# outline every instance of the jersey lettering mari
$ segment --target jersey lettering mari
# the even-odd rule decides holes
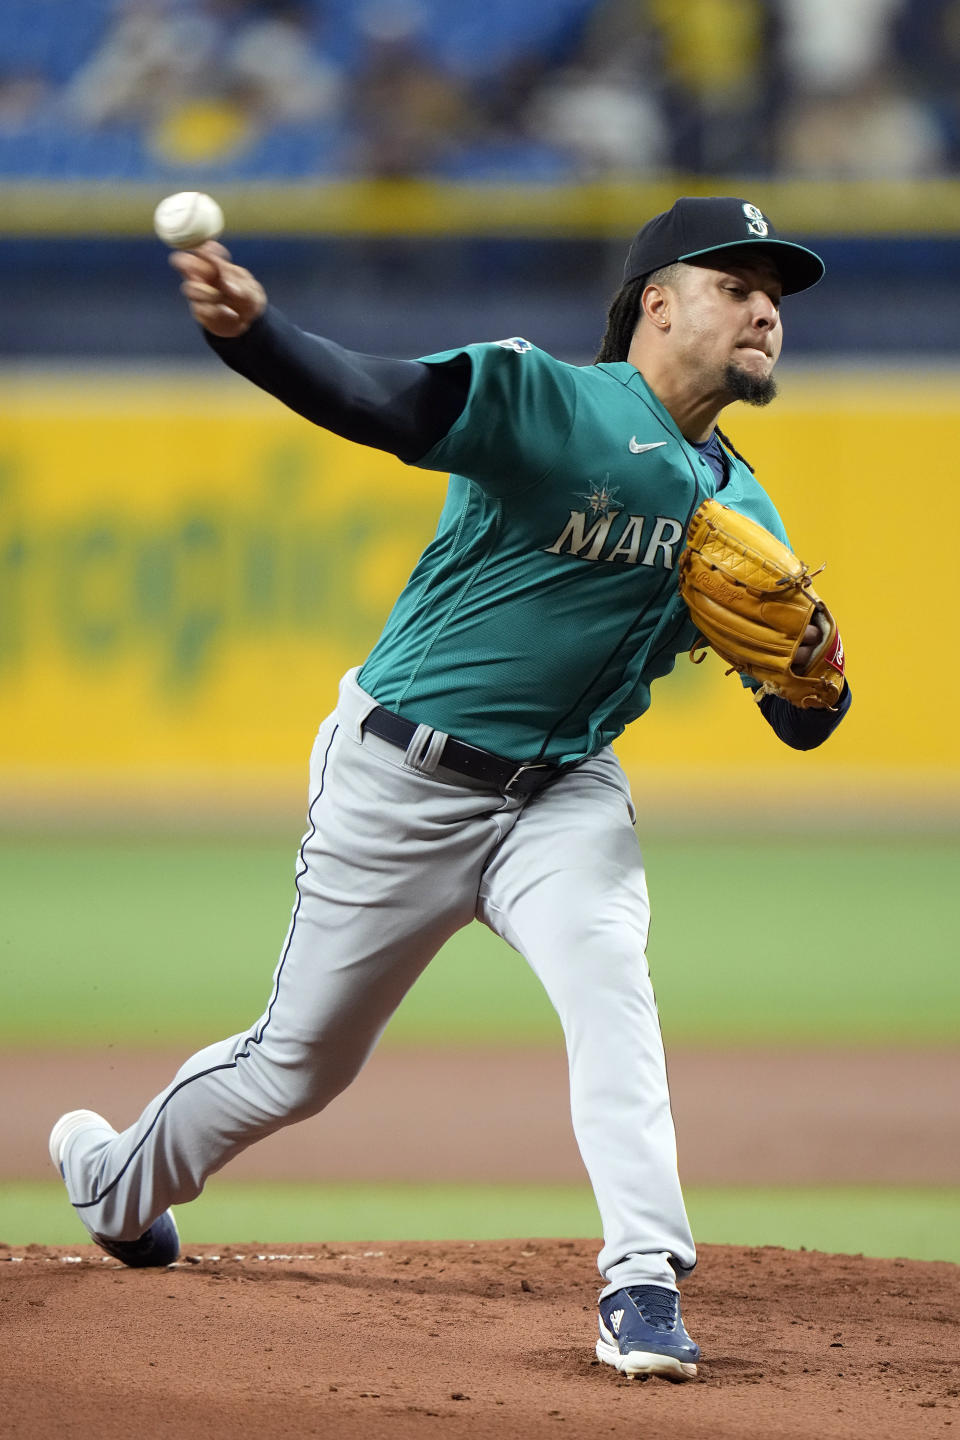
[[[687,442],[637,370],[629,362],[572,367],[518,338],[425,357],[428,364],[469,356],[473,370],[467,403],[448,433],[416,465],[450,473],[448,492],[435,537],[422,555],[359,675],[359,682],[383,707],[511,759],[571,763],[598,752],[649,707],[651,682],[670,671],[697,635],[677,588],[676,567],[688,522],[702,500],[717,493],[717,479],[707,459]],[[746,466],[731,456],[722,501],[787,540],[784,527],[770,499]]]

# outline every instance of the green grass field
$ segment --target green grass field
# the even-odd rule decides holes
[[[960,842],[948,839],[886,837],[875,838],[653,841],[646,854],[653,911],[650,959],[667,1042],[721,1045],[792,1044],[955,1043],[960,1011],[960,911],[954,901]],[[249,1025],[265,1004],[292,905],[295,846],[275,841],[69,838],[0,839],[0,952],[4,983],[0,1038],[7,1046],[200,1043]],[[388,1029],[387,1044],[535,1043],[557,1039],[558,1025],[540,987],[520,957],[476,924],[451,941],[414,988]]]
[[[278,1247],[298,1242],[421,1240],[599,1236],[599,1219],[588,1187],[339,1185],[334,1186],[239,1184],[217,1176],[199,1199],[177,1212],[184,1245],[207,1243],[238,1245],[256,1241]],[[693,1189],[686,1196],[692,1226],[700,1243],[782,1246],[788,1248],[960,1262],[959,1191],[955,1189],[922,1190],[851,1187],[796,1189]],[[88,1244],[86,1232],[67,1203],[61,1184],[45,1183],[0,1185],[0,1241],[9,1244]]]
[[[960,912],[954,900],[960,841],[884,836],[682,842],[671,836],[648,844],[647,863],[654,917],[649,956],[668,1045],[956,1045],[960,1010]],[[71,837],[0,838],[0,958],[4,991],[0,1038],[7,1047],[200,1044],[244,1027],[261,1012],[292,907],[295,841]],[[310,1187],[241,1185],[217,1176],[203,1197],[180,1213],[186,1241],[224,1243],[596,1234],[598,1217],[588,1188],[394,1186]],[[758,1244],[960,1261],[959,1193],[952,1190],[692,1190],[687,1198],[695,1231],[702,1242]],[[560,1030],[540,987],[520,958],[476,924],[452,941],[410,993],[388,1030],[386,1043],[439,1045],[555,1043]],[[84,1235],[57,1182],[0,1185],[0,1240],[18,1243],[79,1243]]]

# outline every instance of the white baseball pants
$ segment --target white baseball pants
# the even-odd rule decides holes
[[[526,958],[543,984],[560,1018],[568,1050],[572,1124],[600,1211],[604,1243],[597,1262],[609,1293],[629,1283],[673,1284],[695,1265],[695,1251],[682,1199],[661,1034],[645,956],[649,911],[642,857],[633,829],[634,813],[625,776],[609,748],[529,798],[506,797],[436,766],[445,735],[420,725],[405,753],[362,728],[376,702],[359,688],[353,670],[342,680],[337,710],[320,727],[311,758],[309,825],[299,853],[296,902],[266,1010],[252,1029],[201,1050],[183,1065],[168,1088],[119,1137],[86,1149],[79,1140],[66,1148],[67,1193],[90,1231],[112,1239],[134,1240],[168,1207],[196,1198],[208,1178],[260,1137],[321,1110],[356,1077],[406,992],[448,937],[477,916]]]

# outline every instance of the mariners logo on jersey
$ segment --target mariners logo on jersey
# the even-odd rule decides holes
[[[605,518],[613,512],[615,514],[624,508],[618,501],[619,488],[609,486],[609,472],[602,485],[594,484],[590,491],[578,497],[583,500],[586,506],[594,517],[599,515]]]
[[[510,337],[494,343],[500,348],[511,350],[521,354],[531,351],[533,347],[532,343],[520,337]]]
[[[569,511],[568,519],[552,544],[544,548],[546,553],[569,556],[590,561],[617,562],[673,570],[684,532],[683,522],[671,516],[634,514],[626,515],[616,501],[616,490],[609,490],[605,484],[594,488],[588,495],[577,497],[586,501],[586,509]]]

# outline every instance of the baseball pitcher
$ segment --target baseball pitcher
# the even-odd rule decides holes
[[[312,753],[307,827],[299,852],[294,910],[264,1012],[249,1028],[194,1055],[130,1128],[120,1133],[93,1111],[70,1111],[53,1127],[49,1149],[77,1212],[98,1244],[129,1265],[169,1265],[180,1248],[170,1207],[196,1197],[210,1176],[257,1139],[323,1108],[356,1077],[406,992],[448,937],[477,917],[523,955],[541,980],[561,1020],[569,1058],[573,1126],[603,1222],[597,1356],[626,1375],[694,1376],[700,1352],[681,1321],[678,1285],[697,1262],[680,1186],[660,1027],[645,955],[650,911],[630,789],[610,744],[649,708],[652,684],[688,652],[711,644],[754,694],[743,723],[769,723],[784,743],[805,750],[825,741],[851,704],[837,625],[790,546],[775,505],[716,423],[729,404],[770,402],[782,339],[781,299],[816,284],[825,267],[812,251],[781,238],[758,206],[735,197],[683,198],[644,225],[633,242],[596,363],[566,365],[521,338],[479,343],[410,361],[363,356],[300,330],[269,306],[262,286],[215,241],[172,257],[193,315],[222,361],[317,425],[450,477],[439,523],[367,659],[342,678],[337,706],[320,727]]]

